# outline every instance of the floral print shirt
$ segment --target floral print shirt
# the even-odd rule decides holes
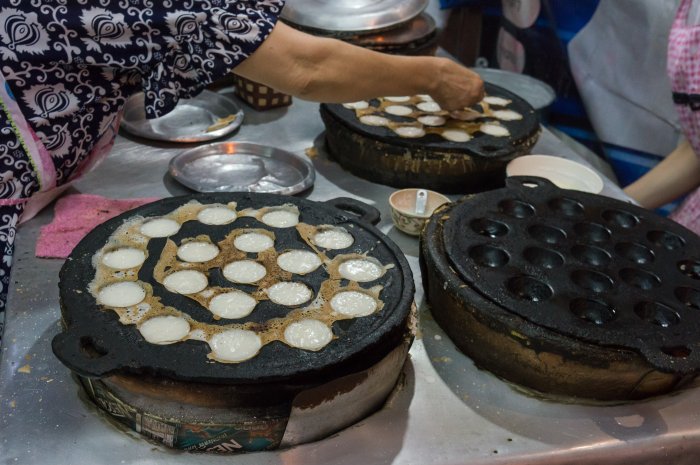
[[[27,201],[33,194],[52,190],[76,178],[109,150],[116,134],[121,110],[127,98],[137,92],[144,91],[147,117],[158,117],[172,110],[180,98],[192,97],[213,81],[224,76],[256,50],[273,29],[285,0],[1,0],[0,6],[0,127],[0,336],[11,267],[15,230]]]

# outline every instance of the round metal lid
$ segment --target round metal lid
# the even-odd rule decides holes
[[[171,142],[188,143],[207,141],[217,139],[231,133],[240,127],[243,121],[244,114],[235,101],[219,93],[205,90],[191,99],[181,99],[172,111],[161,117],[153,119],[147,119],[145,115],[144,102],[144,93],[138,93],[129,98],[125,104],[121,127],[126,131],[134,135],[148,139]]]
[[[281,149],[249,142],[233,142],[229,141],[204,145],[185,151],[171,159],[168,172],[179,182],[189,188],[198,192],[261,192],[291,195],[304,191],[313,185],[315,178],[315,170],[312,163],[306,158]]]
[[[542,178],[515,177],[507,180],[507,187],[466,198],[449,212],[442,238],[448,260],[464,282],[498,306],[535,324],[569,337],[603,346],[636,350],[658,369],[668,372],[690,372],[700,369],[700,238],[678,224],[639,207],[610,198],[576,191],[560,189]]]
[[[405,22],[420,14],[428,4],[428,0],[287,0],[281,16],[285,20],[302,27],[326,31],[356,32],[375,31],[390,28]]]
[[[185,381],[241,384],[283,381],[299,384],[334,378],[375,362],[396,346],[404,336],[414,292],[413,279],[406,259],[397,247],[372,225],[379,220],[379,211],[352,199],[342,198],[321,202],[276,195],[252,193],[217,193],[168,198],[134,209],[99,226],[86,236],[74,250],[61,271],[59,284],[61,309],[65,330],[54,338],[52,346],[59,359],[72,370],[83,376],[100,377],[116,373],[152,374]],[[183,221],[178,232],[166,238],[140,238],[129,232],[127,236],[141,242],[146,239],[147,257],[139,269],[112,275],[117,279],[125,279],[132,272],[149,296],[141,302],[158,316],[164,311],[189,316],[193,328],[205,325],[216,332],[238,325],[262,334],[269,330],[278,331],[291,312],[308,319],[320,314],[305,304],[294,306],[283,305],[261,298],[251,314],[237,319],[218,318],[196,299],[170,291],[156,279],[157,269],[172,266],[167,250],[173,246],[178,247],[194,238],[208,237],[222,251],[237,251],[228,239],[246,230],[262,230],[274,236],[274,245],[265,252],[268,257],[249,252],[244,259],[263,263],[272,279],[302,283],[314,294],[307,305],[323,304],[331,289],[361,288],[365,293],[376,293],[384,306],[370,315],[341,319],[328,314],[334,339],[319,351],[298,349],[278,340],[268,340],[256,355],[240,363],[214,362],[207,357],[211,347],[197,336],[166,345],[148,344],[134,323],[121,324],[118,312],[99,303],[90,290],[96,272],[95,257],[99,252],[121,246],[112,234],[123,226],[129,228],[133,221],[143,222],[168,215],[192,201],[205,205],[228,205],[233,201],[237,212],[292,205],[299,209],[299,222],[310,227],[325,225],[343,228],[354,237],[353,243],[342,249],[313,248],[296,227],[276,228],[268,225],[258,217],[241,213],[238,218],[227,224],[209,225],[178,213],[173,217]],[[330,261],[362,254],[386,266],[384,275],[370,281],[354,283],[343,279],[333,282]],[[318,254],[326,264],[307,274],[288,276],[276,269],[273,256],[288,250],[303,250]],[[237,284],[227,280],[220,266],[216,265],[206,270],[208,284],[200,297],[206,297],[211,290],[237,290],[259,297],[267,284]]]

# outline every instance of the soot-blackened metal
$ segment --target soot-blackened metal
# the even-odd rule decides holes
[[[53,350],[63,363],[82,376],[99,377],[117,373],[131,373],[170,377],[175,380],[218,383],[251,383],[279,381],[290,384],[319,382],[368,367],[379,360],[403,338],[414,292],[414,285],[409,265],[397,246],[370,224],[378,222],[379,214],[374,208],[352,199],[341,198],[322,203],[291,197],[253,193],[217,193],[168,198],[136,209],[119,216],[94,229],[75,249],[61,270],[59,287],[62,313],[65,330],[53,339]],[[257,356],[243,363],[233,364],[210,362],[206,357],[209,350],[205,343],[190,340],[170,345],[151,345],[143,339],[135,326],[121,324],[115,312],[102,309],[88,291],[88,285],[96,273],[91,261],[97,250],[104,246],[110,236],[125,220],[139,215],[144,217],[165,215],[193,199],[203,204],[237,202],[239,210],[250,208],[254,209],[291,203],[299,208],[301,222],[314,225],[326,224],[343,226],[354,236],[355,242],[347,249],[325,252],[331,258],[339,254],[368,252],[384,264],[394,264],[383,277],[368,284],[385,286],[380,296],[385,305],[381,312],[367,317],[335,322],[333,331],[337,338],[321,351],[315,352],[292,348],[280,342],[266,344]],[[276,250],[309,247],[299,238],[295,228],[272,228],[251,218],[242,217],[236,220],[230,227],[211,227],[195,221],[187,222],[173,239],[177,242],[183,238],[203,234],[212,235],[212,240],[217,241],[233,228],[250,227],[269,229],[276,234]],[[193,318],[210,323],[217,322],[194,301],[166,291],[152,279],[152,270],[166,239],[152,239],[149,243],[149,259],[144,265],[139,277],[153,285],[155,295],[160,296],[163,302],[190,314]],[[284,310],[268,301],[260,302],[248,320],[260,322],[283,315]],[[299,279],[317,292],[326,275],[319,270]]]
[[[663,372],[692,373],[700,369],[700,281],[700,238],[676,223],[634,205],[601,196],[557,188],[547,181],[537,178],[510,178],[507,188],[488,192],[466,199],[452,210],[445,224],[442,238],[448,259],[461,278],[485,298],[502,308],[535,324],[573,338],[602,346],[625,348],[640,352],[651,365]]]

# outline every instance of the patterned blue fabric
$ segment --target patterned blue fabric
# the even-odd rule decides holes
[[[0,4],[0,70],[30,126],[49,151],[56,171],[57,186],[70,181],[98,147],[104,147],[114,136],[112,129],[127,98],[137,92],[144,91],[147,117],[158,117],[172,110],[179,99],[195,96],[208,84],[224,76],[256,50],[273,29],[285,0],[3,0]],[[28,197],[39,189],[38,178],[5,114],[0,117],[0,199]],[[0,248],[4,252],[0,268],[0,313],[4,310],[13,247],[14,229],[23,208],[19,206],[2,206],[0,210]]]

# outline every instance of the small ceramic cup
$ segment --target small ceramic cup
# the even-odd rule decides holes
[[[438,207],[451,201],[447,197],[436,192],[427,190],[426,210],[421,214],[416,214],[416,196],[419,189],[415,188],[409,188],[396,191],[389,197],[392,219],[395,226],[404,233],[415,236],[419,236],[427,220]]]

